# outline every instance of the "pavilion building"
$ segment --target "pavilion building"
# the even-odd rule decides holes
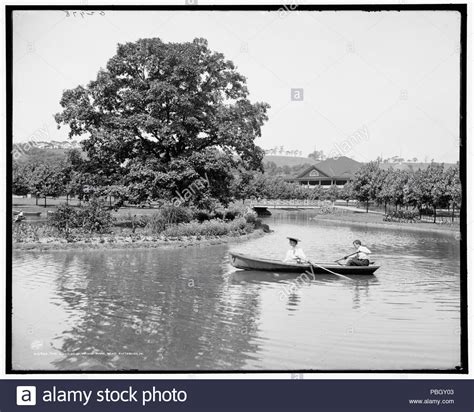
[[[344,156],[336,158],[330,158],[311,166],[295,177],[287,179],[286,181],[298,183],[301,185],[309,187],[320,186],[327,187],[334,186],[343,187],[345,184],[353,179],[355,174],[363,164],[347,157]]]

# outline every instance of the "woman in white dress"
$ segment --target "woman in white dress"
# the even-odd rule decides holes
[[[290,246],[290,248],[288,251],[284,260],[285,263],[303,263],[307,262],[307,259],[302,249],[297,247],[299,240],[299,239],[288,237]]]

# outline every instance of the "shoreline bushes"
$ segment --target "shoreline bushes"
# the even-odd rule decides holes
[[[384,216],[383,221],[394,222],[413,223],[421,221],[420,215],[418,211],[408,210],[395,210],[388,213]]]
[[[97,200],[93,199],[86,205],[79,207],[74,207],[67,205],[60,205],[54,213],[48,217],[48,224],[56,229],[61,233],[70,233],[71,229],[80,229],[85,232],[91,233],[95,232],[100,234],[110,232],[113,222],[113,218],[110,211]]]
[[[221,236],[234,234],[235,235],[246,234],[250,233],[254,230],[254,226],[246,221],[244,218],[239,218],[229,222],[218,219],[214,219],[200,223],[197,222],[183,223],[166,228],[162,233],[165,237],[172,237],[170,238],[189,236]]]
[[[13,239],[17,242],[39,241],[40,238],[65,238],[68,242],[80,240],[95,235],[117,235],[144,236],[178,237],[188,236],[205,237],[246,234],[250,233],[257,229],[265,229],[257,217],[256,213],[241,205],[237,205],[212,211],[204,211],[182,206],[165,205],[151,215],[132,215],[113,217],[111,211],[97,199],[93,199],[79,207],[75,207],[63,204],[59,206],[55,212],[49,216],[47,223],[29,224],[15,224],[13,232]]]

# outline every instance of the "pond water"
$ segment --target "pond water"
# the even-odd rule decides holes
[[[460,246],[454,235],[378,228],[312,220],[310,212],[279,212],[265,220],[275,232],[263,237],[235,244],[171,249],[148,249],[28,252],[13,251],[13,368],[17,370],[289,370],[303,369],[331,370],[451,369],[460,364]],[[333,261],[352,251],[352,241],[359,238],[373,251],[373,258],[381,267],[373,276],[353,277],[349,281],[329,274],[295,285],[295,275],[237,271],[229,265],[228,250],[273,258],[283,258],[287,249],[286,235],[298,237],[307,256],[318,262]]]

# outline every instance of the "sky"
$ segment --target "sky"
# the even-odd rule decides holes
[[[344,11],[302,11],[296,8],[276,11],[105,11],[83,16],[62,11],[15,11],[13,25],[13,143],[35,140],[67,140],[68,130],[65,126],[58,130],[53,115],[61,110],[59,102],[64,90],[87,84],[115,53],[118,43],[133,42],[141,38],[159,37],[166,42],[192,41],[196,37],[207,38],[210,49],[222,53],[237,66],[237,70],[246,77],[251,102],[264,101],[270,104],[269,118],[256,142],[263,149],[281,148],[285,151],[300,150],[304,156],[315,150],[322,150],[328,155],[345,155],[362,162],[395,156],[422,161],[456,162],[459,158],[460,15],[453,11],[414,11],[372,12]]]

